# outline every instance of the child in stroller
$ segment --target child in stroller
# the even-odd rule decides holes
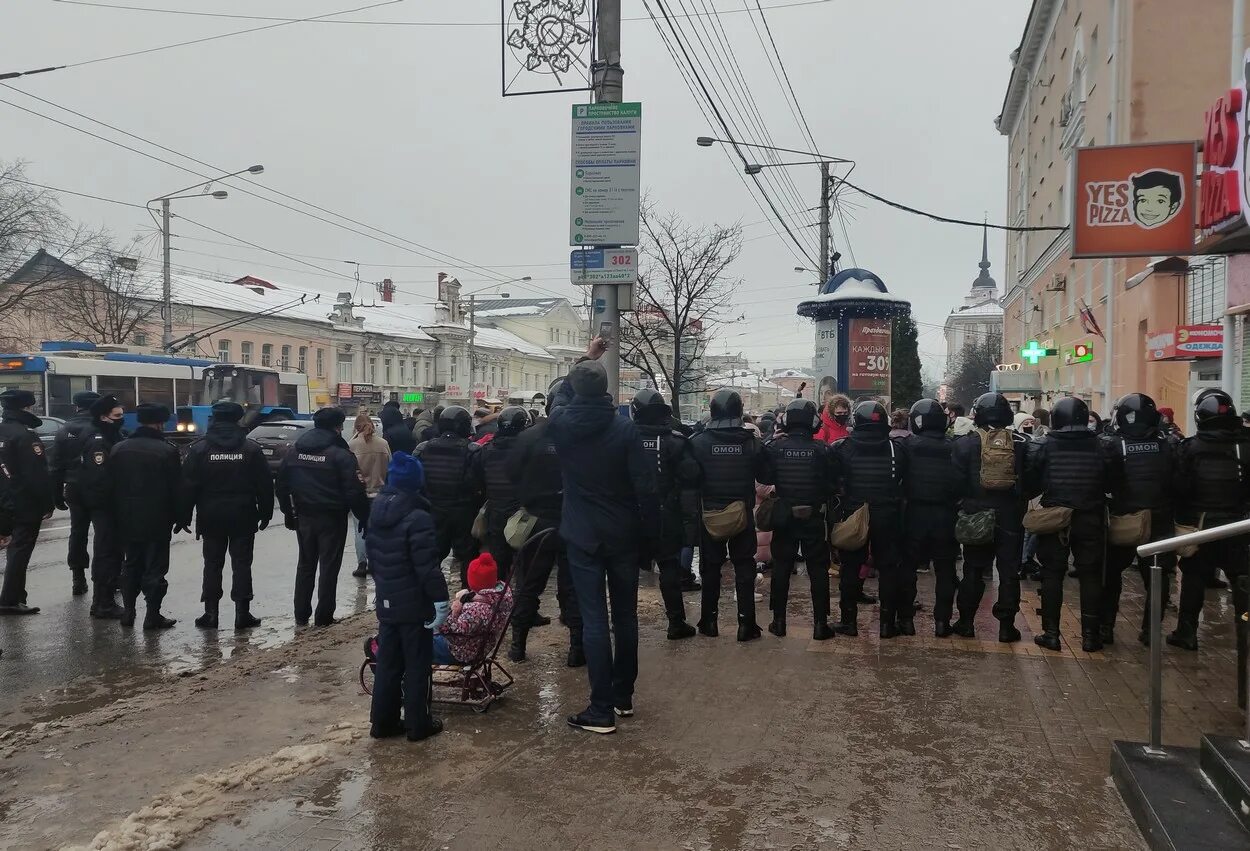
[[[497,564],[489,553],[484,553],[469,564],[467,575],[469,587],[457,593],[452,603],[451,615],[434,637],[434,665],[471,664],[480,659],[496,645],[500,636],[507,627],[513,608],[513,595],[509,586],[499,581]]]

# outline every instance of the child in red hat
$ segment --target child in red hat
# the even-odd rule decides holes
[[[498,566],[488,551],[470,562],[467,571],[468,588],[458,592],[452,604],[451,615],[434,637],[434,663],[443,665],[468,664],[478,659],[497,643],[499,637],[507,626],[513,609],[512,589],[498,580]]]

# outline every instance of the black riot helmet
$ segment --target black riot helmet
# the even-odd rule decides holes
[[[439,435],[451,433],[466,439],[472,435],[472,416],[466,408],[455,405],[445,407],[438,417],[436,426]]]
[[[723,429],[738,428],[742,426],[744,406],[740,394],[732,389],[720,389],[715,392],[711,398],[709,406],[710,410],[710,418],[705,428],[714,429]]]
[[[1236,409],[1230,396],[1221,390],[1211,388],[1206,390],[1204,395],[1196,404],[1194,408],[1194,418],[1199,430],[1210,430],[1231,429],[1238,424]]]
[[[1000,393],[984,393],[976,399],[973,405],[973,417],[974,425],[979,428],[1006,428],[1012,426],[1014,421],[1014,414],[1007,399]]]
[[[1052,409],[1051,418],[1051,431],[1062,432],[1088,431],[1090,415],[1088,405],[1081,399],[1074,397],[1065,397],[1057,402]]]
[[[1149,436],[1158,428],[1161,418],[1155,402],[1151,397],[1142,393],[1130,393],[1120,398],[1115,405],[1113,416],[1116,431],[1128,437],[1141,438]]]
[[[497,418],[498,430],[498,435],[517,435],[529,425],[529,416],[526,410],[518,406],[508,406],[503,409]]]
[[[820,424],[818,407],[814,401],[806,399],[796,399],[788,404],[785,410],[781,428],[787,433],[793,433],[800,432],[809,434],[813,433],[818,429]]]
[[[637,422],[647,425],[664,425],[670,423],[672,412],[661,393],[653,389],[645,388],[636,393],[630,404],[632,417]]]
[[[864,401],[859,403],[854,407],[852,419],[854,429],[858,429],[888,431],[890,427],[889,415],[884,405],[876,401]]]
[[[1206,387],[1198,390],[1191,399],[1191,406],[1196,410],[1197,406],[1208,396],[1214,393],[1223,392],[1218,389],[1220,388]]]
[[[912,406],[909,413],[909,420],[910,430],[914,433],[932,432],[940,434],[945,433],[948,423],[947,415],[938,402],[931,399],[921,399]]]

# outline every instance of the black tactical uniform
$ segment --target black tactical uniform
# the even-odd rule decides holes
[[[947,627],[945,619],[950,613],[949,603],[942,604],[941,594],[935,605],[935,634],[942,638],[953,632],[964,637],[975,637],[974,618],[984,595],[986,570],[995,565],[998,575],[998,596],[993,608],[994,617],[999,620],[999,640],[1007,644],[1019,640],[1020,635],[1014,624],[1020,603],[1020,571],[1023,542],[1023,517],[1026,509],[1024,465],[1029,440],[1012,431],[1014,484],[1006,487],[987,488],[982,480],[982,455],[985,443],[996,430],[1011,427],[1014,415],[1006,398],[996,392],[979,396],[973,407],[975,431],[955,439],[952,457],[963,513],[971,515],[994,511],[994,538],[984,545],[963,545],[963,575],[958,590],[959,618],[953,628]]]
[[[483,501],[482,484],[474,475],[477,468],[473,455],[481,449],[469,440],[473,432],[471,414],[461,406],[449,406],[440,413],[436,425],[438,436],[418,446],[414,454],[422,463],[425,472],[426,494],[433,508],[438,548],[437,553],[440,563],[451,553],[458,562],[462,587],[467,587],[467,566],[480,550],[471,533],[474,519]]]
[[[179,450],[163,438],[163,426],[170,416],[165,406],[141,404],[136,410],[139,426],[132,435],[114,446],[108,461],[112,511],[119,538],[123,542],[125,558],[121,573],[121,584],[124,612],[121,622],[123,626],[134,626],[137,599],[141,590],[146,604],[144,630],[170,628],[176,622],[161,615],[160,606],[168,589],[166,578],[169,569],[171,533],[179,523],[178,503],[181,472]]]
[[[1082,650],[1093,653],[1102,648],[1099,628],[1106,525],[1105,498],[1110,479],[1107,461],[1096,433],[1089,429],[1089,412],[1086,403],[1074,397],[1066,397],[1053,407],[1050,431],[1042,438],[1029,444],[1026,459],[1026,482],[1029,496],[1040,494],[1042,507],[1064,507],[1072,510],[1070,524],[1063,531],[1039,535],[1039,551],[1042,563],[1042,634],[1034,637],[1035,642],[1046,649],[1060,650],[1059,625],[1063,594],[1063,582],[1068,569],[1069,551],[1079,582],[1082,625]]]
[[[933,561],[936,590],[934,606],[935,634],[942,637],[950,632],[949,624],[955,593],[957,545],[954,534],[960,486],[960,481],[952,459],[954,444],[946,435],[947,416],[937,401],[923,398],[911,406],[908,425],[913,433],[905,440],[909,457],[905,519],[905,551],[903,563],[903,585],[898,612],[898,632],[904,635],[915,635],[914,618],[917,568]]]
[[[522,433],[509,454],[508,468],[520,505],[538,520],[533,535],[552,530],[533,551],[514,561],[514,603],[511,644],[508,655],[512,661],[524,661],[528,633],[537,624],[539,598],[546,588],[553,566],[557,569],[557,599],[563,624],[569,629],[570,639],[567,661],[569,668],[585,665],[580,611],[572,582],[565,543],[558,533],[562,519],[563,487],[562,474],[554,443],[547,432],[549,420],[543,418]],[[557,394],[550,391],[559,387],[554,383],[547,396],[547,414],[557,406]]]
[[[697,540],[698,520],[697,514],[699,466],[690,453],[686,436],[673,429],[671,410],[661,394],[645,388],[637,393],[631,403],[631,410],[639,435],[643,452],[655,474],[656,493],[660,506],[660,530],[640,542],[641,568],[649,571],[653,560],[661,570],[659,584],[668,622],[667,638],[677,640],[693,636],[696,630],[687,623],[682,590],[683,569],[680,563],[680,552],[683,546],[693,546]]]
[[[36,397],[28,391],[9,390],[0,395],[3,416],[0,422],[0,462],[7,470],[15,513],[12,535],[7,549],[4,579],[0,592],[0,615],[35,614],[40,609],[26,605],[26,573],[44,518],[53,511],[54,493],[42,442],[33,430],[43,422],[28,410],[36,404]]]
[[[763,456],[764,462],[760,482],[775,486],[777,500],[773,512],[771,604],[773,619],[768,628],[773,635],[786,635],[786,613],[791,573],[801,549],[810,582],[813,612],[813,638],[820,641],[832,638],[834,633],[828,622],[830,607],[829,565],[831,560],[826,521],[828,505],[836,484],[837,474],[833,452],[827,444],[812,438],[819,425],[819,411],[814,401],[798,399],[786,407],[783,428],[785,437],[765,445]]]
[[[92,597],[91,616],[103,619],[120,619],[124,612],[116,603],[115,596],[120,578],[124,549],[112,503],[112,489],[109,463],[111,452],[121,439],[121,405],[114,396],[103,396],[89,408],[94,420],[81,431],[79,445],[81,449],[78,479],[75,489],[76,494],[90,514],[93,533],[91,568]]]
[[[336,586],[344,552],[349,511],[363,525],[367,525],[369,503],[364,482],[355,457],[340,434],[346,416],[338,408],[323,408],[314,414],[315,427],[301,436],[285,456],[277,474],[275,491],[287,528],[296,531],[299,552],[294,595],[294,611],[297,624],[306,625],[313,614],[312,597],[315,584],[318,596],[314,624],[321,626],[333,625],[336,602]]]
[[[763,471],[763,448],[758,438],[742,426],[743,405],[740,395],[731,389],[717,390],[710,400],[711,417],[703,430],[690,439],[691,451],[700,468],[701,501],[704,515],[741,503],[746,517],[745,526],[731,538],[718,540],[711,535],[704,522],[700,542],[700,572],[702,579],[702,609],[698,628],[705,636],[718,635],[718,611],[722,566],[727,557],[733,563],[737,601],[738,641],[751,640],[760,636],[754,605],[755,562],[756,538],[753,512],[755,483]]]
[[[1208,528],[1244,519],[1250,502],[1250,447],[1246,446],[1231,397],[1221,391],[1208,391],[1195,406],[1196,435],[1183,440],[1176,451],[1174,494],[1176,524]],[[1168,643],[1190,650],[1198,649],[1197,629],[1204,602],[1206,577],[1221,568],[1233,583],[1233,599],[1239,642],[1244,641],[1245,628],[1240,618],[1247,612],[1247,535],[1201,545],[1193,556],[1179,559],[1182,578],[1177,627],[1168,638]]]
[[[879,578],[881,636],[890,638],[896,633],[897,611],[904,594],[900,567],[904,501],[908,459],[906,446],[889,438],[889,416],[884,406],[876,402],[860,402],[853,410],[853,432],[832,445],[840,474],[841,500],[835,521],[842,521],[863,505],[869,505],[869,535],[866,545],[855,551],[841,551],[840,592],[841,621],[836,630],[847,635],[857,635],[857,606],[863,587],[859,572],[871,553]]]
[[[50,455],[50,467],[58,509],[69,511],[70,521],[67,562],[72,572],[72,591],[75,596],[86,594],[89,589],[86,577],[90,564],[87,543],[91,520],[90,512],[75,491],[81,460],[81,437],[83,430],[93,421],[89,408],[99,399],[99,394],[89,391],[83,391],[73,395],[73,402],[77,409],[76,414],[68,419],[57,432]]]
[[[231,599],[236,605],[235,629],[245,629],[259,625],[260,621],[250,613],[250,602],[253,598],[252,568],[255,534],[267,527],[273,515],[274,485],[265,457],[259,445],[248,439],[239,423],[245,411],[234,402],[219,402],[213,406],[211,423],[204,436],[189,447],[183,466],[181,509],[182,525],[189,528],[194,511],[197,537],[202,539],[204,569],[201,600],[204,604],[204,614],[195,621],[200,628],[215,629],[218,625],[219,602],[223,595],[223,573],[227,552],[230,556],[232,575]]]
[[[473,480],[483,484],[487,501],[485,507],[486,534],[483,543],[496,561],[500,580],[510,580],[515,552],[506,542],[505,529],[508,521],[520,507],[515,485],[508,471],[509,460],[519,435],[529,424],[528,414],[522,407],[510,406],[502,411],[496,421],[498,428],[493,439],[472,455],[475,468]]]
[[[1112,420],[1113,431],[1100,438],[1111,471],[1110,490],[1110,511],[1113,517],[1145,511],[1150,513],[1150,542],[1173,537],[1172,488],[1175,450],[1173,443],[1159,432],[1160,418],[1154,399],[1144,394],[1134,393],[1121,398],[1116,404]],[[1104,644],[1114,644],[1114,629],[1122,588],[1122,572],[1136,560],[1136,545],[1118,546],[1108,542],[1106,553],[1106,569],[1101,608],[1100,637]],[[1146,594],[1139,640],[1149,643],[1150,583],[1149,563],[1144,561],[1139,564]],[[1170,573],[1175,567],[1175,553],[1159,555],[1160,567]],[[1162,604],[1166,609],[1170,582],[1164,580]]]

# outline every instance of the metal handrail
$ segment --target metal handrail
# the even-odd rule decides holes
[[[1165,755],[1161,742],[1162,686],[1162,592],[1163,580],[1159,557],[1161,553],[1173,552],[1187,546],[1196,546],[1250,533],[1250,519],[1233,522],[1140,545],[1136,551],[1138,556],[1144,558],[1153,557],[1150,574],[1150,743],[1144,749],[1145,753],[1155,756]],[[1240,742],[1243,749],[1250,750],[1250,700],[1248,700],[1244,734]]]

